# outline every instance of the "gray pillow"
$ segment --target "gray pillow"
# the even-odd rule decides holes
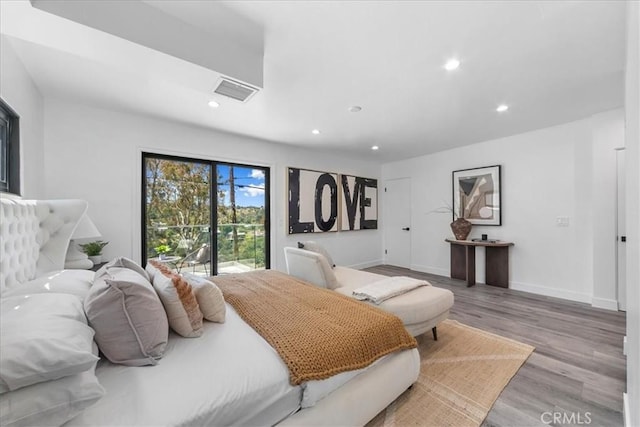
[[[132,366],[155,365],[163,355],[167,344],[169,327],[167,317],[159,298],[151,284],[141,274],[127,268],[113,266],[97,272],[93,285],[84,302],[84,306],[90,326],[96,331],[95,340],[103,354],[112,362]]]
[[[95,277],[103,275],[105,271],[113,267],[126,268],[132,270],[136,272],[146,279],[147,281],[151,280],[147,272],[139,265],[134,261],[128,258],[124,257],[117,257],[112,260],[103,266],[96,272]]]
[[[306,241],[304,242],[298,242],[298,248],[307,250],[323,255],[326,259],[330,267],[333,268],[336,266],[332,258],[326,249],[321,245],[314,241]]]

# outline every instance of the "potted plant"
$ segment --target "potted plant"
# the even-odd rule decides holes
[[[90,242],[85,244],[80,244],[81,249],[89,258],[95,265],[100,264],[102,261],[101,253],[102,255],[102,250],[109,242],[99,240],[99,241]]]
[[[154,250],[157,253],[160,260],[163,260],[166,256],[172,250],[169,246],[165,244],[161,244],[161,245],[155,247]]]

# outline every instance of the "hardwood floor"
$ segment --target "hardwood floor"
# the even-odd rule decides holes
[[[626,390],[626,357],[621,353],[626,327],[625,313],[598,309],[585,304],[480,284],[470,288],[462,281],[390,266],[376,266],[365,270],[389,276],[404,275],[428,280],[432,285],[452,290],[455,296],[455,302],[450,315],[450,319],[535,346],[535,351],[501,394],[485,420],[483,426],[589,425],[610,427],[623,425],[622,393]],[[552,422],[555,415],[557,423]]]

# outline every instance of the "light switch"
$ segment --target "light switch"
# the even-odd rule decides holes
[[[558,216],[556,219],[556,225],[559,227],[568,227],[570,222],[568,216]]]

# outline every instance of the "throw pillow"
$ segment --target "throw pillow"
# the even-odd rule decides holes
[[[92,366],[86,371],[55,380],[43,382],[22,388],[18,390],[0,395],[0,424],[4,427],[53,426],[59,426],[78,415],[86,408],[98,401],[105,393],[94,373],[95,361]]]
[[[307,241],[303,242],[298,242],[298,248],[304,249],[313,252],[323,255],[326,259],[330,267],[333,268],[335,267],[335,263],[327,250],[321,245],[314,241]]]
[[[206,320],[214,322],[225,323],[226,307],[223,295],[220,289],[212,282],[202,277],[188,273],[183,275],[189,284],[193,287],[198,304],[203,315]]]
[[[81,301],[73,295],[61,294],[36,294],[3,298],[0,305],[0,393],[16,390],[29,385],[75,374],[89,369],[99,358],[92,353],[92,347],[94,332],[87,324]]]
[[[168,268],[161,264],[151,260],[159,272],[154,275],[153,285],[165,309],[170,327],[177,333],[184,337],[198,337],[202,335],[203,329],[203,314],[200,309],[195,295],[192,286],[180,276],[174,273]]]
[[[128,258],[124,257],[117,257],[112,260],[103,266],[95,273],[95,277],[102,276],[104,272],[111,268],[125,268],[134,271],[140,275],[148,281],[150,281],[149,275],[147,273],[141,266],[134,261]]]
[[[152,285],[141,275],[130,269],[118,267],[113,267],[98,271],[93,285],[84,303],[89,323],[96,331],[95,339],[104,355],[112,362],[132,366],[155,365],[163,355],[168,341],[168,321],[161,302]]]

